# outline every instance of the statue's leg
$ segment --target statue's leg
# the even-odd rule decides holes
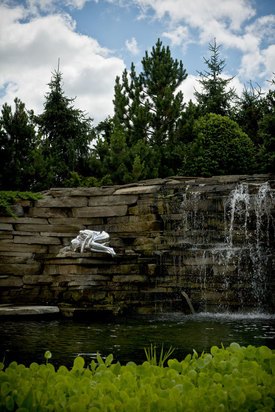
[[[89,246],[92,251],[101,252],[110,253],[108,254],[115,255],[114,249],[110,247],[106,246],[103,244],[98,243],[94,241],[90,242],[89,241]]]
[[[89,239],[87,236],[83,241],[81,247],[81,253],[83,253],[85,249],[87,241],[89,241]]]

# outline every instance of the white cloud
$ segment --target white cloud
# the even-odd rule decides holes
[[[270,46],[263,51],[263,56],[267,70],[267,80],[272,80],[270,79],[274,78],[275,70],[275,44],[274,44]]]
[[[75,23],[67,15],[57,14],[50,14],[43,17],[37,16],[21,23],[21,19],[26,17],[26,9],[19,7],[11,9],[2,5],[0,9],[1,22],[0,35],[0,104],[7,103],[12,104],[15,97],[19,97],[26,105],[27,109],[32,109],[39,114],[43,109],[44,98],[53,70],[57,68],[59,58],[61,65],[60,69],[63,75],[64,89],[66,96],[71,97],[77,96],[74,105],[88,113],[97,122],[112,113],[113,109],[112,101],[114,84],[116,75],[120,75],[125,67],[122,60],[112,56],[109,50],[102,48],[96,40],[75,32]]]
[[[74,8],[78,9],[82,9],[89,0],[67,0],[66,2],[65,0],[65,5],[67,5]]]
[[[222,21],[232,30],[239,30],[243,22],[255,15],[255,11],[252,7],[250,1],[246,0],[191,0],[136,0],[143,10],[149,9],[154,10],[157,18],[161,19],[167,15],[173,23],[178,23],[184,20],[184,21],[193,27],[199,27],[202,31],[206,25],[209,25],[209,22],[215,20]]]
[[[272,63],[274,68],[274,51],[275,29],[275,14],[255,18],[256,14],[255,3],[251,0],[142,0],[136,0],[136,3],[140,5],[142,11],[143,17],[147,15],[151,17],[152,11],[156,19],[162,20],[167,22],[168,30],[163,33],[164,36],[170,39],[172,45],[179,46],[188,39],[187,45],[197,43],[205,45],[212,41],[215,36],[218,44],[222,44],[224,48],[236,50],[242,54],[240,68],[236,70],[243,79],[257,79],[267,76],[270,78],[272,71]]]
[[[200,90],[200,85],[197,80],[198,80],[198,76],[190,75],[188,75],[188,76],[183,82],[179,88],[183,93],[184,97],[184,102],[189,102],[189,100],[193,100],[194,102],[194,92],[196,87],[196,90]]]
[[[59,7],[65,6],[78,9],[82,9],[89,0],[26,0],[26,7],[29,11],[30,13],[34,14],[38,14],[41,12],[53,12],[59,9],[61,8]]]
[[[186,43],[188,43],[189,39],[189,32],[187,27],[183,26],[179,26],[175,28],[175,29],[168,32],[164,32],[163,35],[165,37],[169,39],[170,39],[172,46],[182,46],[186,47]]]
[[[138,45],[137,41],[133,36],[130,40],[126,40],[125,43],[125,45],[127,49],[131,54],[135,55],[139,54],[140,51]]]

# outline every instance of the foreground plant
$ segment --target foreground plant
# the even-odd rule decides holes
[[[56,370],[48,361],[52,357],[49,351],[46,355],[46,364],[40,365],[33,363],[28,367],[13,362],[6,368],[1,363],[0,380],[0,411],[16,411],[20,412],[35,411],[92,411],[140,411],[144,412],[159,411],[254,411],[273,412],[275,407],[275,352],[265,346],[257,347],[251,346],[243,347],[233,342],[228,348],[213,346],[209,353],[187,355],[184,360],[169,359],[167,367],[158,366],[146,361],[140,365],[130,362],[123,366],[118,362],[113,364],[113,356],[109,355],[104,361],[98,353],[97,360],[86,366],[83,357],[76,357],[71,371],[63,365]]]
[[[164,349],[163,345],[162,345],[159,357],[159,360],[158,357],[157,352],[157,348],[155,345],[151,344],[149,348],[144,348],[145,353],[147,361],[152,365],[163,367],[165,362],[170,358],[173,353],[175,349],[171,347],[166,351],[164,353]]]

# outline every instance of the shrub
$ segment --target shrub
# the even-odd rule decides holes
[[[265,346],[257,347],[251,346],[243,347],[233,342],[228,348],[213,346],[209,353],[203,353],[199,356],[195,351],[182,360],[170,359],[166,368],[146,361],[140,365],[130,362],[125,365],[113,362],[113,356],[109,355],[105,361],[99,356],[86,367],[83,357],[77,357],[71,370],[62,365],[57,370],[49,363],[50,353],[46,353],[46,364],[32,363],[29,367],[13,362],[6,368],[0,363],[0,411],[31,411],[92,411],[143,411],[199,411],[273,411],[275,404],[275,352]]]

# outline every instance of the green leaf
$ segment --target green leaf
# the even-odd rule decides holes
[[[75,358],[73,366],[73,370],[82,370],[84,368],[85,362],[84,358],[80,356],[79,356]]]
[[[105,362],[105,364],[107,367],[111,365],[113,361],[113,355],[111,354],[109,354],[106,359]]]
[[[47,361],[52,358],[52,353],[50,351],[46,351],[44,354],[44,357]]]

